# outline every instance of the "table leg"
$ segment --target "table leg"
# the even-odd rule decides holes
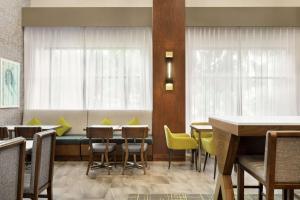
[[[202,155],[201,146],[201,133],[199,130],[198,135],[198,158],[197,163],[198,161],[199,170],[197,171],[201,172],[201,153]]]
[[[236,157],[239,144],[239,137],[235,135],[233,135],[217,129],[214,129],[215,144],[216,146],[218,163],[218,167],[219,173],[215,189],[214,198],[214,200],[222,200],[220,199],[229,200],[233,200],[234,198],[233,186],[232,184],[231,175],[233,167]]]

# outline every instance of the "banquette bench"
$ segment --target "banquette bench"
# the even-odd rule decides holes
[[[37,118],[45,125],[55,125],[60,117],[62,117],[73,127],[69,132],[62,136],[58,136],[56,139],[56,160],[87,160],[88,156],[88,139],[86,138],[86,134],[84,130],[87,126],[92,125],[100,124],[101,120],[105,118],[108,118],[112,120],[113,124],[118,125],[126,125],[128,121],[134,117],[138,118],[141,124],[149,126],[150,130],[149,135],[146,141],[149,145],[148,154],[148,159],[152,161],[152,136],[151,132],[152,124],[152,111],[144,110],[143,111],[139,110],[24,110],[23,119],[23,124],[25,124],[33,118]],[[119,144],[122,144],[124,141],[121,136],[121,132],[117,132],[112,142]],[[121,149],[119,146],[118,153],[118,159],[121,160]]]

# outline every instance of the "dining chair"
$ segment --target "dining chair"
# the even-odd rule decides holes
[[[35,134],[42,131],[41,128],[42,127],[36,126],[17,126],[14,128],[15,136],[16,137],[23,137],[27,139],[33,139]]]
[[[123,162],[124,160],[122,173],[124,176],[125,169],[126,169],[131,166],[135,166],[139,168],[142,168],[144,172],[144,176],[146,173],[146,165],[148,144],[144,142],[146,137],[147,139],[148,135],[148,126],[144,125],[129,125],[127,126],[123,126],[122,129],[122,136],[125,140],[125,143],[122,144],[122,149],[124,153],[124,157]],[[130,154],[132,154],[134,159],[134,164],[132,165],[128,165],[128,159]],[[137,165],[136,156],[140,154],[141,165]],[[129,142],[129,138],[133,140],[133,142]],[[137,140],[141,140],[138,143]]]
[[[244,198],[244,171],[248,172],[252,176],[259,181],[259,200],[262,200],[263,190],[264,185],[266,189],[266,199],[270,200],[274,200],[274,189],[283,189],[283,199],[294,199],[294,189],[300,189],[300,131],[269,131],[266,136],[265,153],[264,155],[246,155],[238,157],[238,199],[243,200]]]
[[[53,176],[54,158],[55,150],[56,134],[55,130],[50,130],[46,131],[40,132],[34,135],[33,141],[32,158],[31,157],[32,162],[32,166],[29,172],[25,172],[24,185],[24,191],[23,198],[30,198],[33,200],[38,200],[38,198],[47,198],[48,200],[52,200],[53,198],[52,190],[53,186]],[[40,194],[45,190],[47,190],[47,194]]]
[[[113,137],[113,127],[109,126],[106,126],[102,125],[104,126],[92,127],[87,127],[86,132],[87,138],[89,138],[89,160],[86,175],[88,175],[90,168],[104,167],[108,169],[108,174],[110,174],[111,166],[109,162],[109,154],[113,152],[114,152],[114,161],[116,164],[116,143],[110,143],[110,139],[114,138]],[[94,158],[95,154],[101,154],[101,165],[97,164],[94,162]],[[101,142],[95,142],[96,139],[101,139]],[[105,158],[105,164],[104,161],[104,156]]]
[[[4,127],[0,127],[0,140],[2,140],[10,137],[9,136],[8,128],[3,126]]]
[[[0,199],[5,200],[19,200],[23,199],[23,186],[25,162],[25,152],[26,144],[24,138],[15,138],[10,140],[4,141],[0,143]]]
[[[216,148],[215,143],[214,136],[213,133],[211,137],[201,138],[201,146],[203,151],[205,151],[205,157],[203,169],[203,173],[205,170],[208,158],[208,156],[214,156],[214,173],[213,177],[215,180],[216,174],[217,159],[216,154]]]
[[[185,133],[172,133],[170,129],[165,124],[164,129],[166,140],[167,145],[169,152],[169,164],[168,168],[170,169],[173,152],[175,150],[192,150],[192,153],[195,155],[192,155],[192,160],[196,160],[196,150],[198,149],[198,145],[196,140],[192,137],[189,135]]]

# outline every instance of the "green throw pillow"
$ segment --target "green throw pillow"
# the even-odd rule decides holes
[[[131,119],[127,124],[128,125],[140,125],[140,122],[138,118],[135,117]]]
[[[107,118],[105,118],[101,120],[101,125],[112,125],[112,123],[111,119]]]
[[[56,135],[58,136],[62,136],[70,130],[71,130],[72,126],[62,117],[60,119],[59,117],[58,124],[59,125],[62,127],[56,128]]]
[[[40,120],[37,118],[32,118],[31,120],[26,123],[26,125],[28,125],[37,126],[42,124]]]

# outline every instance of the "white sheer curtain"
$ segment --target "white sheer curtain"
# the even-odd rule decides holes
[[[298,115],[297,107],[298,89],[296,77],[299,71],[296,60],[298,51],[297,50],[297,38],[299,41],[299,29],[295,28],[261,28],[257,27],[239,28],[188,27],[186,31],[186,78],[187,82],[186,87],[187,96],[186,113],[187,124],[194,121],[208,120],[208,117],[214,115]]]
[[[25,109],[135,109],[152,110],[152,37],[150,28],[36,28],[30,27],[25,29]]]

